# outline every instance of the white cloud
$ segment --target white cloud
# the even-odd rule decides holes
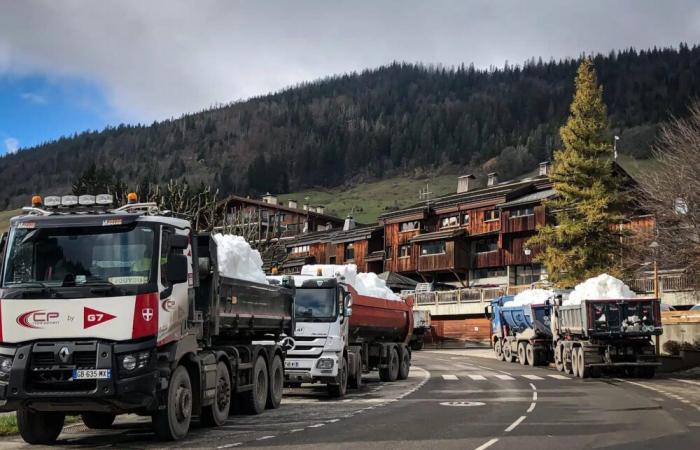
[[[334,2],[322,0],[264,2],[132,0],[89,2],[74,0],[38,0],[26,2],[4,2],[0,16],[0,73],[47,75],[53,77],[77,77],[95,83],[105,91],[113,113],[124,119],[150,121],[272,91],[301,81],[380,65],[396,60],[451,64],[474,62],[478,67],[523,61],[531,57],[575,57],[586,51],[606,52],[614,48],[664,46],[700,41],[700,29],[697,25],[700,4],[691,0],[665,1],[637,0],[570,2],[543,0],[538,2],[475,0],[470,2],[405,0]]]
[[[39,105],[46,104],[47,100],[46,97],[43,96],[39,94],[32,92],[25,92],[21,94],[20,93],[21,98],[31,103]]]
[[[19,143],[18,139],[10,137],[4,139],[5,152],[9,154],[13,154],[17,152],[19,147]]]

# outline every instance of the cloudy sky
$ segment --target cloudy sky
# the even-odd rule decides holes
[[[559,58],[629,47],[677,46],[679,42],[700,43],[700,2],[688,0],[497,1],[386,0],[352,1],[254,1],[194,0],[146,1],[0,0],[0,153],[27,147],[52,138],[122,122],[145,123],[272,91],[306,80],[382,65],[396,60],[450,65],[473,62],[477,67],[522,62],[530,57]]]

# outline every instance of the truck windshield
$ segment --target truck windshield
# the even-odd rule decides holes
[[[9,239],[4,267],[3,288],[59,288],[92,287],[111,288],[115,295],[129,293],[137,288],[154,282],[156,269],[153,258],[156,241],[154,228],[142,225],[129,226],[44,228],[29,229],[13,228]]]
[[[335,289],[319,288],[297,288],[295,296],[295,317],[297,321],[308,322],[324,322],[326,321],[331,322],[335,320],[337,313],[337,297]]]

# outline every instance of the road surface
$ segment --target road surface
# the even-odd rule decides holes
[[[569,449],[592,448],[636,449],[700,449],[700,380],[664,377],[651,380],[606,378],[582,380],[563,375],[550,368],[532,368],[480,356],[482,352],[459,351],[424,351],[414,353],[413,368],[407,381],[384,384],[371,374],[360,392],[354,391],[344,400],[334,401],[327,398],[323,389],[311,387],[286,390],[282,408],[256,416],[232,416],[224,427],[213,429],[194,427],[189,437],[176,447],[181,448],[346,449],[427,449]],[[69,426],[61,436],[59,446],[70,448],[92,446],[120,448],[170,448],[176,446],[156,442],[143,418],[122,417],[113,430],[95,432],[78,425]],[[0,448],[30,448],[17,438],[3,438]]]

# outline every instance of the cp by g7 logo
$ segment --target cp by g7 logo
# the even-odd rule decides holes
[[[60,313],[55,311],[33,310],[22,314],[17,317],[16,322],[22,327],[34,329],[40,329],[50,325],[55,325],[59,323]]]

